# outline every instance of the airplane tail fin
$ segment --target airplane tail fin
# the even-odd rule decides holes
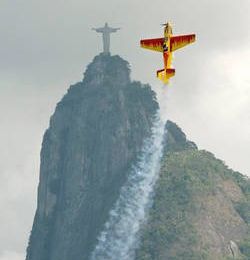
[[[166,69],[165,71],[165,69],[159,70],[157,72],[157,76],[160,80],[164,82],[164,84],[167,84],[169,80],[169,78],[173,77],[175,74],[175,69],[171,68],[170,69]]]

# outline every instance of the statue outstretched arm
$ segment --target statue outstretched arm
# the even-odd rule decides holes
[[[110,28],[110,32],[113,33],[121,29],[122,28]]]
[[[103,28],[92,28],[92,30],[97,31],[95,32],[102,33],[103,32]]]

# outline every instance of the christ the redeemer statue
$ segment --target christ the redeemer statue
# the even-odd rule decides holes
[[[99,33],[102,33],[103,41],[103,53],[108,54],[110,53],[110,35],[111,33],[115,33],[118,30],[120,30],[120,28],[112,28],[108,26],[108,23],[105,23],[105,26],[101,28],[92,28],[92,30],[94,30]]]

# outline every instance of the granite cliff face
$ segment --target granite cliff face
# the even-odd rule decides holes
[[[27,260],[51,260],[88,259],[90,253],[93,249],[98,235],[107,219],[110,210],[117,198],[121,187],[125,181],[128,170],[140,152],[144,139],[150,135],[152,122],[158,107],[154,94],[148,86],[130,80],[128,63],[118,56],[101,55],[96,57],[86,70],[83,81],[71,86],[68,92],[58,104],[55,112],[51,119],[49,128],[44,135],[41,154],[41,163],[37,210],[30,239],[30,243],[27,252]]]
[[[102,55],[96,56],[85,72],[83,81],[71,86],[68,92],[58,104],[55,113],[51,118],[50,125],[44,136],[41,154],[41,162],[37,209],[30,238],[26,260],[88,260],[96,245],[98,236],[101,232],[128,176],[129,170],[141,153],[144,140],[152,134],[152,127],[158,106],[155,97],[149,86],[136,82],[131,82],[128,63],[119,56]],[[249,230],[250,216],[250,182],[246,177],[227,168],[223,162],[217,159],[210,152],[198,150],[195,144],[187,139],[184,133],[175,123],[168,121],[166,125],[165,143],[159,179],[156,183],[152,206],[149,211],[148,220],[140,230],[140,244],[136,251],[136,260],[195,260],[250,259],[250,234]]]

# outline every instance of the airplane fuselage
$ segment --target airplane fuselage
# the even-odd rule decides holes
[[[164,38],[163,49],[163,53],[164,67],[165,73],[167,73],[167,69],[170,69],[172,64],[172,53],[170,49],[170,41],[172,34],[172,29],[170,25],[168,23],[164,29]]]

